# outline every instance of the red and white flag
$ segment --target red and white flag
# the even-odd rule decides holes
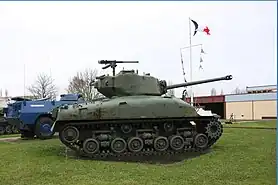
[[[195,36],[195,34],[199,31],[200,32],[204,32],[208,35],[210,35],[210,29],[206,26],[202,26],[200,25],[195,21],[191,19],[190,19],[193,23],[195,27],[194,33],[193,36]]]

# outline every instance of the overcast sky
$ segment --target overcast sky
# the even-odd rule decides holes
[[[193,80],[218,77],[230,74],[234,77],[232,81],[225,81],[195,86],[193,91],[197,95],[209,95],[214,86],[219,94],[222,88],[225,93],[229,93],[237,87],[244,88],[248,86],[276,84],[277,74],[276,53],[276,36],[277,32],[276,25],[276,2],[0,2],[0,59],[1,63],[0,80],[0,88],[8,90],[10,96],[19,96],[24,94],[24,63],[25,65],[25,86],[31,85],[39,73],[44,72],[52,75],[59,89],[59,93],[65,93],[69,78],[73,76],[77,71],[81,71],[87,68],[99,68],[99,74],[111,73],[111,69],[102,70],[97,61],[102,59],[106,60],[139,60],[140,64],[119,65],[117,72],[124,67],[128,69],[138,69],[139,73],[148,72],[157,77],[175,83],[183,82],[180,54],[180,48],[189,45],[189,16],[201,25],[209,26],[211,36],[200,33],[192,38],[192,44],[203,44],[203,49],[207,53],[203,58],[203,70],[199,70],[200,52],[200,47],[192,48],[193,68]],[[186,77],[189,82],[189,50],[185,49],[183,53],[183,59],[185,63]],[[180,97],[182,89],[176,90],[176,95]]]

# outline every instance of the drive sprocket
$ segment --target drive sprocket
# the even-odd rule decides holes
[[[209,122],[205,128],[206,128],[206,131],[205,131],[210,138],[215,139],[219,138],[222,134],[223,130],[223,128],[222,124],[218,121],[211,121],[210,124]]]

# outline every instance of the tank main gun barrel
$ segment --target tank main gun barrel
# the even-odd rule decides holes
[[[99,64],[103,64],[107,65],[102,68],[102,69],[106,69],[110,67],[113,69],[113,76],[115,76],[115,69],[117,65],[115,64],[120,63],[139,63],[139,61],[125,61],[109,60],[99,60],[98,62]]]
[[[232,80],[232,75],[227,75],[227,76],[216,78],[209,79],[196,81],[182,83],[178,84],[170,85],[166,87],[167,90],[177,88],[191,86],[200,84],[213,82],[217,81],[228,80]]]

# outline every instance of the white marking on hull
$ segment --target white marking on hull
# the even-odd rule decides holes
[[[30,105],[30,107],[44,107],[44,105]]]

